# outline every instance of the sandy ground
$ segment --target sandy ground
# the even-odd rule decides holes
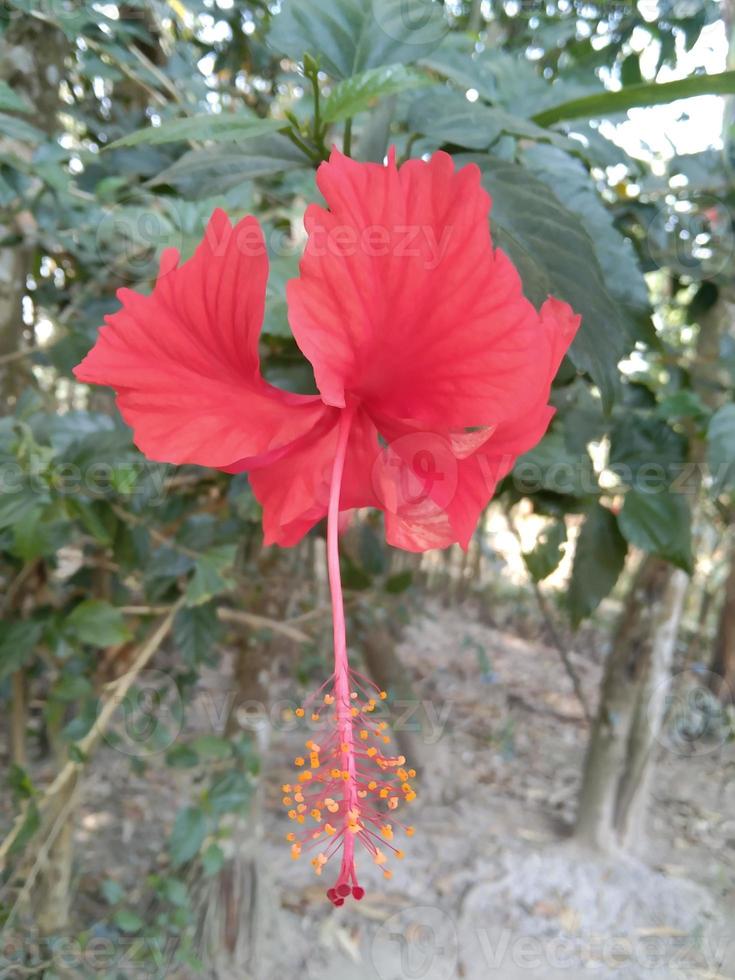
[[[370,861],[363,862],[366,898],[334,910],[323,897],[324,887],[306,862],[291,862],[283,838],[287,828],[278,797],[297,741],[293,732],[274,731],[265,761],[264,806],[260,835],[246,845],[260,871],[265,905],[256,928],[259,962],[255,980],[275,980],[299,976],[321,980],[424,980],[545,978],[735,978],[735,745],[697,728],[694,674],[683,670],[676,676],[674,710],[659,747],[649,840],[641,845],[647,863],[598,859],[577,850],[569,840],[588,729],[554,650],[481,624],[469,608],[447,610],[430,600],[409,626],[400,652],[413,677],[423,717],[425,749],[434,767],[411,819],[417,828],[390,882],[384,882]],[[99,878],[108,874],[120,880],[133,902],[140,895],[144,874],[162,862],[161,842],[175,812],[189,791],[187,771],[170,770],[151,757],[147,772],[135,775],[123,753],[106,747],[94,763],[78,832],[79,852],[75,903],[78,920],[88,922],[99,912]],[[211,674],[186,726],[210,731],[219,724],[227,677]],[[591,700],[599,682],[601,651],[578,650],[573,657]],[[301,697],[292,681],[280,680],[279,697]],[[182,978],[187,973],[169,968],[162,975]]]

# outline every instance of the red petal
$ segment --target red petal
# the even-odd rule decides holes
[[[323,434],[317,432],[288,453],[283,459],[251,471],[249,477],[250,484],[256,497],[263,507],[263,521],[265,544],[294,545],[327,513],[331,475],[337,443],[339,411],[330,409],[331,427]],[[350,432],[340,498],[340,510],[345,511],[360,507],[381,506],[374,488],[374,471],[380,450],[376,428],[365,413],[357,411]]]
[[[412,551],[422,551],[455,543],[467,548],[480,515],[492,496],[499,481],[510,472],[518,457],[529,450],[544,436],[555,410],[547,404],[551,384],[562,358],[573,338],[580,321],[567,304],[551,298],[543,305],[537,324],[537,359],[543,366],[545,379],[535,390],[535,402],[526,413],[502,422],[494,428],[466,433],[422,431],[417,423],[382,418],[378,426],[388,441],[376,468],[379,497],[386,516],[386,538],[391,545]]]
[[[439,151],[428,163],[413,159],[400,167],[358,163],[333,151],[330,161],[319,168],[317,179],[330,211],[311,205],[305,219],[309,239],[298,279],[289,284],[290,321],[299,346],[312,363],[319,388],[326,403],[341,407],[347,391],[361,398],[369,411],[379,415],[418,420],[430,429],[494,425],[532,409],[546,381],[549,363],[548,342],[533,306],[525,299],[517,272],[505,254],[492,248],[487,218],[490,200],[480,184],[479,168],[471,164],[455,172],[451,157]]]
[[[233,228],[224,212],[216,210],[193,257],[178,268],[178,251],[169,248],[162,254],[157,284],[149,297],[124,288],[118,293],[123,309],[107,318],[94,347],[73,372],[79,380],[114,387],[121,415],[133,429],[136,444],[149,458],[172,463],[189,463],[226,468],[261,454],[276,452],[311,429],[325,411],[318,399],[290,395],[265,383],[259,374],[258,339],[262,324],[268,263],[264,240],[257,220],[248,216]]]

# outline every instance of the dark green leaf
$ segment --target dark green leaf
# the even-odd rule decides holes
[[[193,806],[188,806],[178,812],[168,843],[168,847],[174,867],[180,867],[192,859],[199,851],[207,833],[207,819],[205,814],[200,808]]]
[[[235,557],[236,545],[222,545],[209,549],[195,564],[194,573],[187,587],[186,594],[186,606],[197,606],[205,603],[217,595],[230,590],[233,586],[233,582],[225,573],[232,565]]]
[[[659,556],[690,573],[692,569],[691,528],[691,512],[684,495],[670,492],[642,492],[634,489],[626,493],[623,507],[618,518],[619,527],[628,542],[652,554]]]
[[[36,645],[40,639],[42,631],[41,623],[31,620],[5,620],[0,623],[0,682],[24,665],[32,658]]]
[[[619,529],[616,517],[606,508],[596,502],[588,513],[577,540],[568,596],[570,615],[575,626],[592,613],[613,588],[623,568],[627,551],[626,542]]]
[[[216,646],[221,630],[221,625],[218,619],[216,609],[213,603],[206,603],[192,608],[182,608],[177,612],[173,627],[173,639],[185,662],[192,665],[208,660],[216,650]]]
[[[615,227],[611,211],[606,208],[589,173],[579,160],[552,146],[536,145],[525,149],[523,156],[524,163],[539,180],[546,184],[558,200],[578,217],[594,244],[596,256],[611,295],[626,307],[643,311],[649,308],[648,290],[632,245]],[[631,325],[632,342],[636,339],[634,325]]]
[[[483,182],[493,198],[491,224],[497,243],[507,250],[521,272],[526,294],[538,306],[550,293],[568,302],[582,317],[582,324],[570,351],[570,358],[579,369],[588,372],[599,387],[605,404],[611,404],[618,385],[617,363],[629,347],[626,331],[619,314],[618,305],[606,288],[604,277],[596,258],[594,244],[578,218],[553,197],[546,186],[520,166],[487,157],[472,157],[482,168]]]
[[[562,520],[558,520],[545,527],[539,534],[534,547],[532,551],[523,553],[523,557],[527,567],[534,580],[538,582],[549,576],[558,566],[564,555],[564,547],[567,537],[566,523]]]
[[[407,590],[411,585],[413,581],[413,573],[409,570],[396,573],[388,578],[385,583],[385,590],[390,594],[399,594]]]
[[[598,484],[588,452],[573,453],[568,450],[561,426],[555,426],[534,449],[519,458],[513,470],[513,481],[525,493],[534,493],[543,490],[558,494],[579,497],[589,496],[598,492]]]
[[[72,640],[97,647],[104,647],[118,645],[131,638],[131,634],[126,625],[123,613],[106,601],[94,599],[89,599],[79,603],[64,621],[64,630]]]

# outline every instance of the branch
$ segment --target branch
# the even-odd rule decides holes
[[[592,723],[592,715],[582,688],[580,679],[572,663],[564,643],[559,635],[547,604],[546,598],[538,583],[529,572],[529,576],[539,609],[554,646],[557,650],[566,672],[573,686],[574,691],[583,711],[585,719],[588,723]],[[523,549],[521,536],[509,507],[505,506],[504,513],[507,524],[517,541],[523,557]]]

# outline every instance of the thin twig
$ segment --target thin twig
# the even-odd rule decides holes
[[[299,643],[311,642],[311,637],[297,628],[294,623],[303,621],[305,617],[298,617],[292,620],[280,621],[267,617],[242,610],[225,607],[219,607],[217,611],[218,618],[224,622],[238,623],[258,629],[267,629],[281,634]],[[120,612],[127,615],[147,616],[165,614],[172,608],[168,606],[131,605],[119,607]]]
[[[554,646],[556,648],[584,714],[585,719],[588,723],[592,723],[592,715],[585,696],[580,679],[572,663],[565,645],[557,630],[545,597],[537,581],[529,571],[529,578],[543,619]],[[523,549],[522,539],[509,507],[504,507],[504,514],[509,528],[518,542],[522,557]]]

